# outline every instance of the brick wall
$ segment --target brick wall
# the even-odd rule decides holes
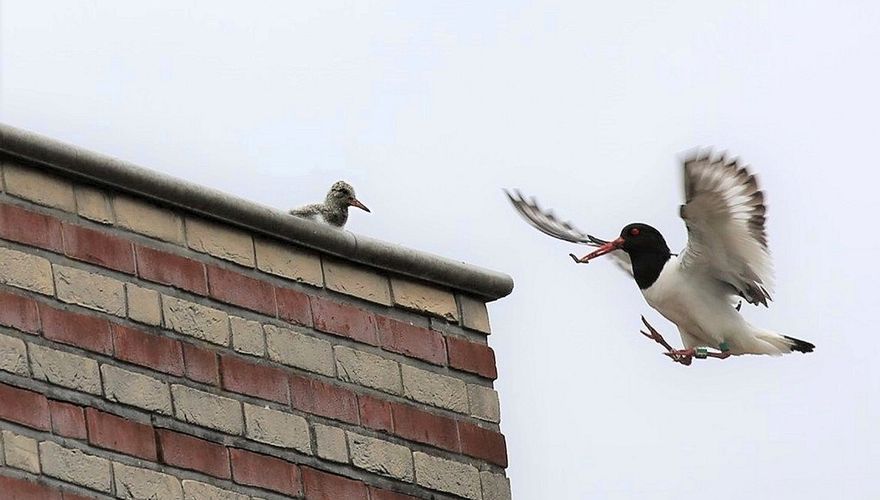
[[[403,277],[202,218],[186,210],[164,208],[125,193],[88,186],[49,169],[6,157],[3,161],[0,214],[0,488],[5,498],[75,499],[84,498],[228,499],[277,498],[393,500],[416,498],[495,500],[510,498],[505,441],[499,429],[499,400],[492,386],[496,371],[485,302],[459,291]]]

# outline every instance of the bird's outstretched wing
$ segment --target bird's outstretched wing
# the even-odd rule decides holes
[[[526,222],[543,233],[558,239],[574,243],[580,243],[597,248],[608,242],[583,232],[576,228],[569,222],[564,222],[557,219],[552,210],[545,211],[541,209],[534,198],[528,200],[517,190],[512,194],[505,189],[505,193],[518,213],[523,217]],[[621,269],[632,275],[632,266],[629,256],[621,250],[617,250],[608,254]]]
[[[688,229],[688,243],[681,257],[683,268],[689,271],[705,273],[731,286],[732,294],[740,295],[750,303],[767,305],[772,285],[772,266],[765,229],[766,211],[763,192],[759,190],[756,178],[735,159],[725,159],[723,155],[714,158],[710,151],[698,151],[683,161],[685,204],[681,206],[680,214]]]

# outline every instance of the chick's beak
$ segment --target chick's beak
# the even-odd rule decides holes
[[[359,208],[369,213],[371,212],[369,208],[368,208],[362,203],[358,200],[356,198],[352,197],[349,201],[349,205],[352,206]]]

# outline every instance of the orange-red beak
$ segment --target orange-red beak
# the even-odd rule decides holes
[[[594,251],[588,254],[578,261],[585,263],[592,259],[609,253],[616,250],[620,249],[624,243],[624,239],[620,237],[603,245],[598,248]]]
[[[368,208],[358,200],[356,198],[352,198],[349,202],[350,206],[353,206],[361,209],[369,213],[371,212],[369,208]]]

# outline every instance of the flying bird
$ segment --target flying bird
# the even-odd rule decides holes
[[[772,267],[765,226],[766,206],[755,176],[737,160],[698,151],[683,161],[685,201],[679,211],[688,231],[688,243],[681,253],[673,255],[660,231],[644,223],[627,224],[615,240],[602,240],[579,230],[570,223],[561,221],[550,211],[543,211],[534,199],[526,200],[517,190],[514,195],[505,191],[513,205],[529,224],[554,238],[595,247],[594,251],[580,258],[570,253],[576,263],[587,263],[598,256],[607,255],[632,276],[649,305],[678,327],[685,349],[675,349],[642,317],[643,322],[649,331],[640,333],[662,345],[673,360],[688,366],[693,358],[726,358],[732,355],[754,354],[779,355],[793,352],[810,353],[816,347],[808,342],[753,326],[741,316],[737,303],[744,299],[751,304],[767,306],[771,299]]]
[[[348,211],[351,206],[359,208],[369,213],[369,209],[356,198],[354,188],[349,184],[343,181],[337,181],[331,187],[323,203],[310,204],[299,208],[291,209],[289,213],[295,216],[325,223],[340,228],[344,227],[348,219]]]

